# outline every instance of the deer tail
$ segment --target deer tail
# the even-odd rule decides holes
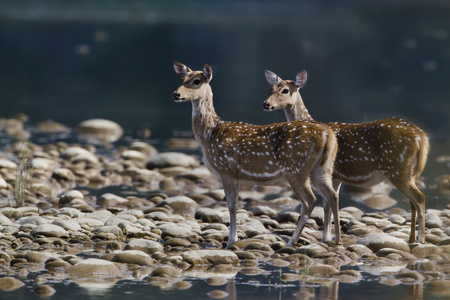
[[[323,169],[324,168],[328,169],[330,168],[332,169],[334,165],[335,160],[338,147],[337,139],[333,131],[329,127],[328,130],[324,132],[325,139],[325,143],[324,148],[321,159],[319,162],[319,167]]]
[[[426,163],[429,151],[430,146],[429,144],[429,140],[427,136],[424,132],[422,132],[416,137],[416,141],[418,145],[418,150],[416,158],[416,163],[414,169],[414,176],[416,176],[420,175],[424,168]]]

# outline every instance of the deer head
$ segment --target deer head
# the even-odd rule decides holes
[[[180,63],[175,61],[173,64],[174,70],[183,81],[182,85],[173,93],[173,98],[176,102],[195,101],[202,99],[206,99],[208,95],[212,94],[210,85],[209,84],[212,78],[212,67],[208,64],[204,65],[203,71],[193,71],[188,67]]]
[[[265,75],[268,82],[272,88],[272,93],[270,97],[264,101],[263,106],[264,110],[268,111],[272,111],[282,109],[289,106],[294,106],[298,100],[297,98],[300,96],[299,89],[303,87],[306,82],[307,78],[307,74],[305,70],[298,73],[295,81],[287,80],[283,80],[273,72],[266,70]]]

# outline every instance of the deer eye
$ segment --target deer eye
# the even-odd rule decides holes
[[[282,90],[282,94],[287,94],[289,91],[290,90],[286,88]]]
[[[195,79],[197,80],[194,80],[193,84],[194,82],[194,85],[199,85],[200,84],[200,80],[199,79]]]

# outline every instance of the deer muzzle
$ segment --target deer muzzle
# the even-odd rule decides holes
[[[269,102],[265,101],[264,100],[262,107],[263,105],[263,109],[267,111],[273,110],[275,108],[271,106]]]

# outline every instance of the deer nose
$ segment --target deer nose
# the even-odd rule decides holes
[[[180,100],[180,93],[176,92],[174,92],[172,97],[173,97],[174,100]]]
[[[269,102],[265,101],[264,100],[262,107],[263,105],[263,109],[268,110],[270,109],[270,105]]]

